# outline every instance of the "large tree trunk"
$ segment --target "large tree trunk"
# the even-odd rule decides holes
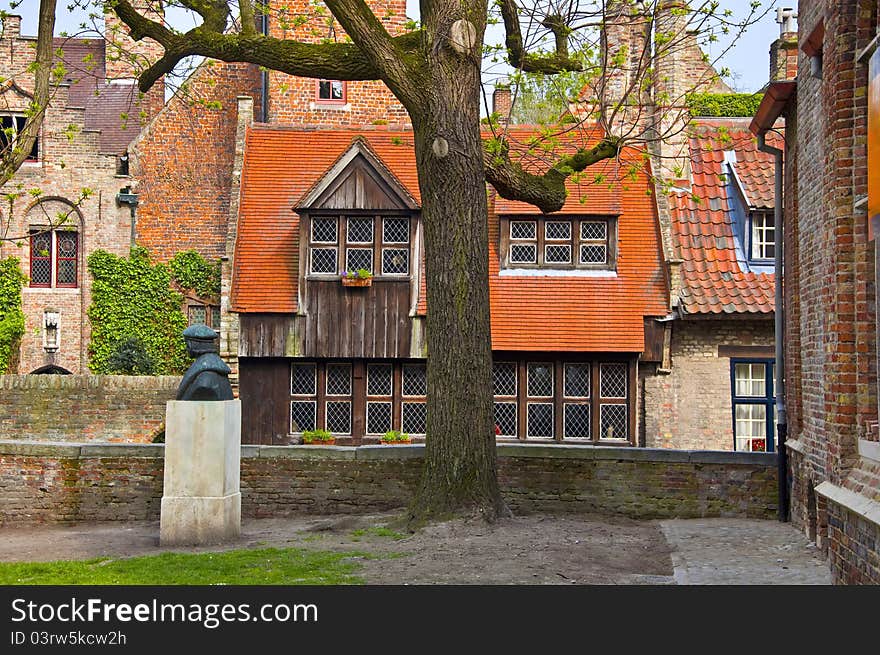
[[[461,18],[461,4],[450,5],[448,13],[437,11],[426,17],[425,29],[443,43],[436,45],[428,39],[426,105],[413,116],[415,143],[424,228],[427,290],[428,406],[425,463],[420,486],[408,512],[412,523],[464,514],[481,515],[489,521],[508,513],[500,494],[497,479],[491,376],[491,346],[488,271],[487,199],[479,119],[480,86],[479,49],[461,54],[449,46],[450,23]],[[482,24],[479,17],[469,17],[478,26],[477,45],[482,42]]]

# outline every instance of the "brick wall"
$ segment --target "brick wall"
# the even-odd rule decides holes
[[[393,124],[410,122],[405,109],[381,81],[358,81],[346,83],[345,103],[322,103],[316,97],[316,80],[292,76],[271,70],[268,75],[269,95],[269,111],[268,122],[286,125],[368,125],[380,120]],[[341,41],[346,38],[345,32],[322,5],[305,0],[293,0],[285,3],[277,15],[270,16],[269,35],[279,38],[294,38],[302,42],[319,42],[325,39]],[[368,0],[367,4],[390,34],[397,35],[403,31],[406,20],[406,3],[402,0]],[[299,16],[308,17],[308,22],[298,26],[295,19]],[[324,13],[316,15],[316,5]]]
[[[182,250],[194,249],[206,257],[215,260],[225,255],[237,121],[237,96],[243,94],[253,96],[258,106],[260,101],[259,71],[251,64],[204,63],[190,80],[186,91],[179,92],[148,127],[134,144],[132,171],[138,182],[139,205],[137,211],[136,242],[148,249],[155,260],[166,261]]]
[[[789,149],[786,186],[786,377],[789,381],[787,399],[792,461],[792,520],[796,525],[819,540],[830,553],[835,582],[876,582],[877,543],[877,521],[870,527],[852,508],[871,501],[864,491],[854,491],[853,480],[861,474],[862,461],[857,446],[877,418],[876,329],[873,244],[867,241],[867,215],[862,203],[867,190],[866,172],[867,66],[855,57],[877,33],[876,2],[865,0],[843,3],[826,0],[802,0],[799,6],[800,53],[796,104],[789,105],[786,118]],[[813,76],[803,46],[823,23],[822,77]]]
[[[513,510],[519,513],[540,512],[601,512],[641,518],[730,516],[772,518],[776,506],[775,455],[691,452],[581,446],[544,446],[510,444],[499,446],[499,477],[503,493]],[[163,446],[151,444],[127,445],[89,445],[0,442],[0,524],[98,520],[158,520],[163,481]],[[243,446],[241,480],[243,516],[261,517],[316,513],[366,513],[406,506],[421,475],[423,446],[386,447]]]
[[[646,376],[643,383],[644,415],[644,443],[649,448],[701,449],[730,451],[734,448],[729,357],[719,357],[719,346],[771,346],[774,342],[774,326],[772,321],[722,320],[680,321],[673,323],[671,350],[672,365],[671,373]]]
[[[144,377],[124,376],[30,375],[0,375],[0,440],[66,441],[73,442],[149,442],[164,425],[166,401],[174,399],[180,378],[172,376]]]

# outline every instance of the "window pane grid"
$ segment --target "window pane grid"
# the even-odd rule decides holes
[[[326,381],[325,388],[327,396],[347,396],[351,395],[351,364],[328,364],[326,370]]]
[[[603,221],[583,221],[580,225],[580,237],[582,241],[607,241],[607,224]]]
[[[390,364],[369,364],[367,367],[367,396],[392,396],[392,368]]]
[[[337,218],[313,218],[311,225],[311,241],[314,243],[329,243],[336,244],[338,239],[337,232]]]
[[[564,369],[564,385],[565,397],[570,398],[589,398],[590,394],[590,363],[577,363],[575,364],[565,364]]]
[[[291,402],[291,410],[290,429],[291,433],[300,433],[304,431],[315,429],[316,401],[301,401],[297,400]]]
[[[627,405],[621,404],[600,404],[600,439],[626,439],[628,436],[627,423]]]
[[[529,363],[527,367],[527,386],[528,396],[532,398],[537,397],[552,397],[554,389],[553,382],[553,375],[554,367],[552,363]]]
[[[494,404],[494,417],[496,429],[496,436],[503,437],[516,437],[518,433],[517,427],[518,419],[517,402],[496,402]]]
[[[402,395],[408,397],[424,397],[427,393],[426,364],[407,364],[402,366]]]
[[[46,287],[51,286],[52,268],[51,264],[52,250],[52,236],[50,232],[40,233],[31,232],[31,261],[30,286],[35,287]]]
[[[545,223],[545,240],[566,241],[571,241],[571,223],[568,221],[549,221]]]
[[[376,401],[367,402],[366,430],[368,434],[375,435],[380,435],[392,429],[391,427],[392,411],[392,403],[385,401],[380,402]]]
[[[337,248],[311,248],[311,272],[316,274],[325,273],[336,274]]]
[[[551,403],[530,403],[527,404],[527,436],[534,438],[552,438],[554,435],[554,405]]]
[[[510,263],[516,263],[533,264],[537,262],[537,249],[535,244],[519,244],[513,243],[510,247]]]
[[[409,243],[409,237],[410,221],[406,218],[385,218],[383,221],[383,243],[388,244],[402,244]]]
[[[564,403],[564,439],[591,439],[591,409],[589,404],[585,403]]]
[[[515,397],[517,394],[517,364],[508,362],[498,362],[493,364],[493,395],[498,396]]]
[[[328,401],[326,404],[326,430],[335,434],[347,435],[351,434],[351,401]]]
[[[563,245],[549,244],[545,246],[545,263],[562,263],[566,264],[571,263],[571,245]]]
[[[364,269],[372,273],[373,265],[373,250],[370,248],[348,248],[346,251],[346,271],[356,271]]]
[[[349,243],[362,243],[364,244],[373,242],[373,218],[355,218],[351,217],[347,219],[346,241]]]
[[[75,287],[77,283],[77,269],[78,235],[74,232],[56,232],[56,252],[57,278],[56,282],[58,286],[69,287]]]
[[[627,364],[600,364],[600,396],[603,398],[616,398],[625,399],[627,396]]]
[[[607,263],[607,249],[605,245],[592,245],[582,244],[580,248],[580,264],[603,264]]]
[[[409,251],[406,249],[400,249],[384,248],[382,251],[382,273],[385,275],[406,275],[409,273],[408,262],[408,257]]]
[[[401,412],[401,432],[411,435],[424,435],[426,431],[426,402],[403,402]]]
[[[533,221],[510,221],[510,238],[513,240],[536,240],[536,223]]]
[[[291,368],[291,395],[304,395],[313,396],[316,392],[316,364],[293,364]]]

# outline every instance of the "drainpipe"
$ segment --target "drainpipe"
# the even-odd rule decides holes
[[[261,88],[261,114],[260,121],[264,123],[268,122],[269,104],[269,89],[268,72],[265,68],[260,72]],[[268,36],[269,32],[269,16],[265,13],[261,13],[259,18],[260,20],[260,31],[263,36]]]
[[[116,200],[117,206],[124,204],[129,205],[131,218],[130,239],[130,245],[134,247],[136,236],[136,209],[139,203],[138,194],[132,193],[130,187],[124,187],[116,195]]]
[[[788,505],[787,454],[785,446],[787,434],[787,419],[785,401],[784,370],[784,331],[783,280],[783,150],[767,145],[765,141],[766,129],[757,134],[758,150],[773,155],[775,159],[775,201],[774,212],[775,242],[774,246],[775,254],[774,262],[775,274],[775,310],[774,314],[775,330],[775,385],[777,430],[778,496],[778,520],[786,523],[789,519]]]

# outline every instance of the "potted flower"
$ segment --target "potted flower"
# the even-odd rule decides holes
[[[341,275],[341,279],[343,286],[356,287],[366,287],[371,286],[373,275],[369,270],[361,268],[353,271],[342,271]]]
[[[383,434],[379,441],[383,444],[389,445],[402,444],[407,444],[411,443],[411,439],[410,435],[396,430],[390,430]]]
[[[310,445],[331,445],[335,444],[335,439],[330,431],[319,429],[314,430],[307,430],[302,433],[302,443]]]

